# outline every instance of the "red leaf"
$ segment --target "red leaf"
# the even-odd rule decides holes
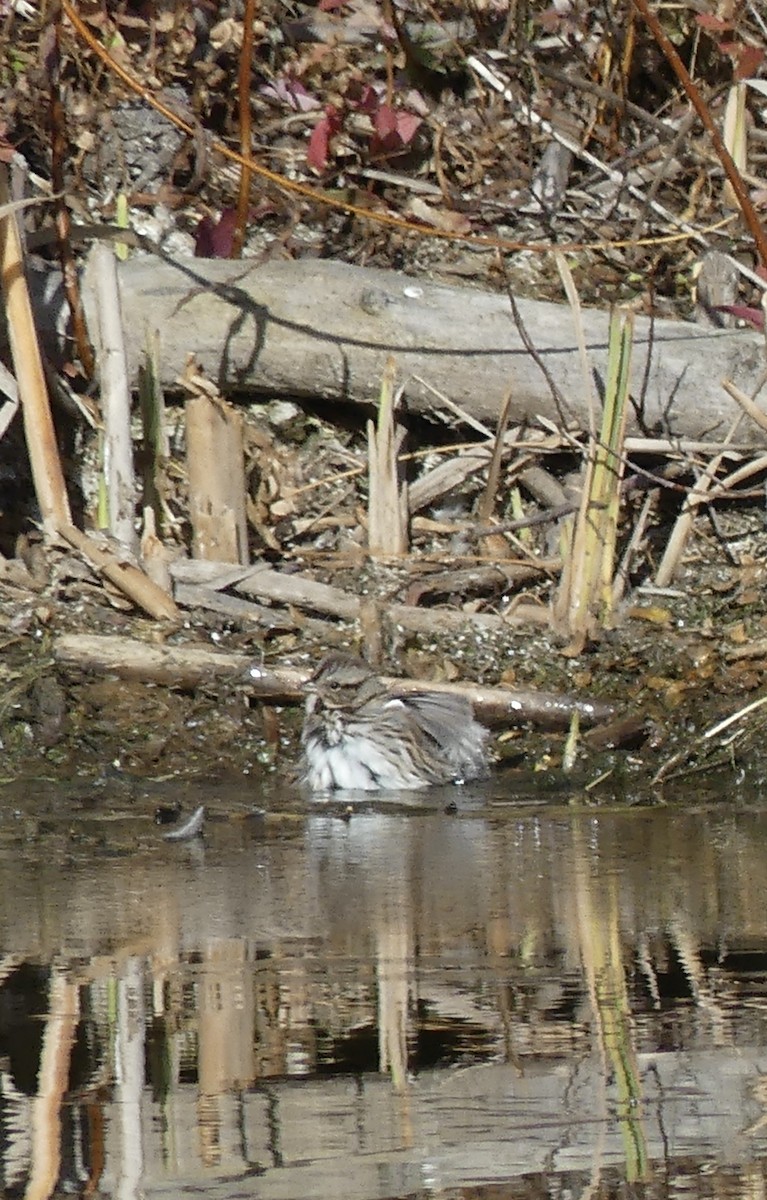
[[[321,0],[317,6],[320,11],[332,11],[343,7],[349,0]]]
[[[218,221],[214,221],[210,216],[204,216],[199,222],[196,230],[195,245],[195,256],[206,258],[229,258],[231,254],[233,238],[237,220],[237,211],[233,208],[228,208],[223,211]]]
[[[380,94],[374,86],[365,84],[356,102],[356,107],[361,111],[371,114],[377,113],[381,105],[381,101]]]
[[[715,306],[715,311],[727,313],[733,315],[736,319],[746,321],[756,329],[760,331],[764,329],[764,314],[763,310],[742,304],[735,304],[731,305],[723,305]]]
[[[412,140],[418,128],[422,123],[421,119],[414,114],[404,111],[395,109],[390,105],[382,104],[373,119],[375,133],[371,143],[371,155],[381,155],[394,154],[403,150]]]
[[[734,23],[708,13],[696,14],[695,20],[701,28],[709,32],[723,32],[732,30],[734,27]]]
[[[734,75],[735,80],[739,81],[750,78],[756,75],[765,58],[765,50],[761,47],[744,45],[737,57],[737,64]]]
[[[397,131],[404,146],[411,142],[422,122],[421,118],[410,112],[400,111],[397,117]]]
[[[397,131],[397,115],[394,109],[388,104],[381,104],[378,110],[375,114],[373,122],[375,131],[379,138],[383,141]]]
[[[340,128],[341,120],[338,110],[333,105],[328,105],[323,115],[314,127],[310,137],[307,152],[307,162],[309,166],[319,173],[323,173],[327,166],[329,156],[331,139]]]

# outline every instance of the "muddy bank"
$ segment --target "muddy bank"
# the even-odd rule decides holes
[[[33,593],[7,580],[0,582],[0,609],[5,630],[2,672],[5,687],[0,719],[6,781],[35,777],[91,783],[108,778],[221,782],[251,781],[255,795],[295,785],[301,690],[267,703],[256,699],[241,673],[228,663],[254,661],[303,678],[330,647],[360,648],[360,630],[352,622],[322,622],[322,631],[255,629],[202,611],[188,611],[182,628],[171,629],[110,606],[98,580],[50,584]],[[703,746],[703,756],[671,762],[680,751],[695,749],[698,735],[761,694],[767,649],[760,566],[723,571],[702,538],[678,590],[634,605],[616,628],[582,656],[569,659],[548,631],[510,626],[477,637],[475,631],[406,636],[387,630],[381,657],[381,673],[430,681],[453,680],[559,694],[599,705],[599,720],[583,722],[569,785],[577,781],[589,802],[634,801],[659,795],[652,781],[665,762],[674,767],[662,790],[668,798],[691,776],[713,795],[745,770],[754,782],[767,775],[760,711],[727,731],[735,743],[723,750],[717,737]],[[133,640],[140,646],[203,650],[227,663],[221,671],[163,683],[60,662],[57,648],[68,634],[84,634]],[[556,788],[569,729],[542,728],[534,721],[494,721],[492,733],[502,781],[510,788],[525,787],[531,778]],[[718,761],[725,774],[710,774]]]

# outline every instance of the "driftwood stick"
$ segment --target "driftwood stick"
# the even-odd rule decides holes
[[[500,687],[486,687],[462,683],[439,683],[396,680],[397,687],[409,691],[428,689],[465,695],[471,702],[478,718],[485,723],[495,725],[516,725],[530,723],[540,728],[563,729],[568,727],[574,713],[579,713],[581,722],[589,725],[600,723],[615,717],[616,708],[602,701],[594,701],[565,694],[524,690],[513,690]]]
[[[252,695],[268,703],[296,703],[301,701],[310,672],[284,667],[253,666],[252,660],[242,655],[189,646],[158,646],[119,636],[67,634],[57,637],[53,647],[54,660],[64,667],[109,674],[173,686],[195,686],[216,679],[243,679]],[[551,729],[566,728],[576,710],[587,724],[601,723],[615,715],[615,708],[605,703],[562,694],[479,686],[468,683],[448,683],[387,679],[400,689],[415,691],[426,689],[464,695],[472,702],[479,719],[494,724],[517,724],[529,722]]]
[[[83,555],[92,566],[131,600],[155,619],[175,621],[179,619],[179,611],[173,599],[134,565],[119,558],[114,552],[101,546],[93,539],[70,523],[62,523],[58,531],[60,535]]]
[[[149,644],[136,639],[114,635],[64,634],[54,640],[53,659],[63,667],[170,686],[193,687],[218,679],[228,679],[245,672],[251,660],[243,655],[220,652],[206,648]]]
[[[340,588],[310,579],[303,575],[283,573],[267,567],[260,566],[236,585],[236,590],[245,595],[284,604],[294,604],[302,608],[348,620],[356,620],[360,615],[361,601],[357,596]]]
[[[346,620],[352,621],[361,619],[363,601],[355,595],[342,589],[313,580],[299,574],[289,574],[261,566],[236,584],[236,591],[263,600],[293,605]],[[548,609],[530,604],[520,604],[503,616],[490,613],[467,613],[443,607],[423,608],[402,604],[384,604],[381,611],[391,624],[415,632],[437,634],[446,630],[463,630],[470,629],[499,631],[507,627],[528,624],[546,627],[549,623]],[[175,565],[171,573],[177,573]]]
[[[293,617],[283,609],[266,608],[222,593],[222,589],[233,586],[247,595],[288,606],[292,609],[307,609],[344,620],[364,622],[364,601],[350,592],[315,581],[299,574],[289,574],[262,567],[243,576],[243,570],[221,564],[196,560],[180,560],[172,565],[171,572],[175,581],[174,594],[180,605],[205,607],[244,621],[251,621],[266,627],[297,628],[320,635],[328,630],[321,620],[305,616]],[[507,618],[495,614],[467,613],[443,607],[419,607],[408,604],[394,604],[383,607],[383,612],[388,621],[409,631],[432,635],[447,631],[461,632],[471,629],[497,633],[507,625],[531,624],[545,627],[548,623],[548,610],[540,606],[521,603]],[[510,565],[504,571],[519,583],[550,567],[550,563],[543,562],[538,570],[534,567]]]
[[[203,609],[215,612],[246,625],[251,624],[262,629],[286,631],[299,629],[305,633],[310,632],[321,638],[327,635],[328,628],[326,622],[299,614],[294,614],[284,608],[271,608],[221,592],[217,588],[191,584],[177,583],[174,589],[174,595],[178,604],[184,608]]]

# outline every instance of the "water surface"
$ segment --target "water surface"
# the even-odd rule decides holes
[[[2,1186],[7,1195],[210,1196],[383,1198],[442,1194],[481,1197],[633,1192],[650,1195],[755,1195],[767,1179],[767,811],[728,798],[704,807],[590,808],[564,794],[554,803],[522,802],[502,789],[431,795],[426,801],[329,807],[271,795],[267,814],[252,816],[253,792],[199,788],[179,796],[187,813],[203,799],[208,811],[204,840],[168,844],[150,817],[175,794],[171,788],[61,795],[40,785],[8,797],[0,827],[0,1077]]]

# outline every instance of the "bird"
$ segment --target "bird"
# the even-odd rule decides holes
[[[433,785],[460,783],[487,777],[489,771],[486,744],[489,732],[475,720],[470,700],[458,694],[436,691],[405,691],[389,686],[360,658],[334,651],[322,660],[308,683],[302,737],[303,781],[314,794],[350,790],[375,791],[423,789]]]

